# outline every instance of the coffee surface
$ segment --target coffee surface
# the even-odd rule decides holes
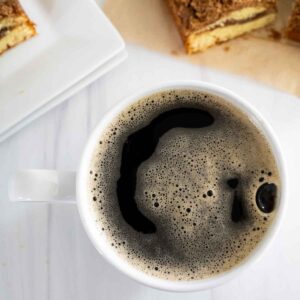
[[[172,280],[191,280],[210,277],[230,269],[245,259],[262,239],[276,215],[276,205],[280,192],[280,181],[275,159],[265,138],[248,117],[234,106],[215,96],[194,91],[180,90],[163,92],[147,97],[124,109],[112,122],[101,137],[91,163],[89,183],[91,210],[100,234],[104,234],[112,249],[135,267],[151,275]]]

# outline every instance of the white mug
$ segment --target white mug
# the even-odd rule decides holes
[[[79,165],[77,173],[73,172],[63,172],[52,170],[30,170],[20,171],[14,175],[10,183],[9,190],[9,196],[12,201],[46,201],[52,203],[56,202],[61,203],[76,203],[78,208],[82,223],[90,239],[101,255],[117,268],[121,271],[137,281],[151,287],[171,291],[181,292],[202,290],[215,287],[236,276],[248,266],[261,257],[274,238],[278,230],[284,214],[287,199],[286,194],[287,175],[285,170],[285,166],[279,144],[272,130],[266,121],[248,102],[232,92],[228,90],[215,85],[197,81],[181,81],[177,82],[166,83],[148,89],[138,93],[122,101],[114,107],[105,115],[91,135],[86,146]],[[219,96],[226,101],[230,102],[248,115],[248,116],[263,133],[267,139],[275,156],[281,180],[281,193],[277,205],[277,213],[274,221],[261,242],[245,260],[230,270],[214,277],[201,280],[187,281],[173,281],[151,276],[135,268],[113,251],[104,234],[98,230],[92,214],[87,188],[88,177],[90,168],[89,168],[93,152],[99,142],[101,134],[115,117],[125,108],[142,98],[148,95],[170,89],[188,89],[205,92]]]

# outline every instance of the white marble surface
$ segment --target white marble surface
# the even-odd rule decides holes
[[[192,66],[130,45],[128,47],[129,57],[127,61],[55,109],[45,115],[0,145],[0,300],[27,300],[116,299],[183,299],[187,300],[192,299],[273,299],[300,299],[300,194],[298,190],[300,162],[300,99],[292,96],[240,78],[199,67]],[[143,286],[122,275],[107,263],[96,251],[83,230],[75,205],[59,205],[19,203],[10,203],[7,194],[7,186],[9,178],[15,170],[27,168],[53,168],[75,170],[78,164],[82,150],[89,134],[108,108],[136,90],[163,81],[173,79],[195,79],[209,81],[229,88],[248,99],[267,118],[274,129],[282,145],[287,164],[289,176],[289,205],[284,224],[269,252],[256,264],[252,266],[239,277],[224,285],[214,289],[202,292],[185,294],[174,294],[155,290]]]

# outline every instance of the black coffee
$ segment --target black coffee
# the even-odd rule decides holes
[[[111,244],[112,248],[134,266],[149,274],[163,278],[177,280],[190,280],[214,276],[219,273],[228,270],[245,259],[261,240],[271,223],[276,213],[276,203],[280,190],[280,182],[275,159],[265,138],[244,113],[218,97],[202,93],[183,90],[160,92],[141,100],[135,104],[126,108],[110,125],[102,137],[91,164],[90,178],[91,202],[100,234],[104,234]]]

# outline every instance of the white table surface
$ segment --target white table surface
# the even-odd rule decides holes
[[[244,79],[200,67],[192,66],[128,44],[129,59],[121,65],[53,110],[34,122],[0,145],[0,300],[32,300],[127,299],[186,299],[258,299],[300,299],[300,203],[298,190],[300,169],[300,99]],[[7,194],[8,180],[15,170],[27,168],[52,168],[76,170],[85,143],[92,130],[108,108],[136,90],[156,83],[174,79],[196,79],[215,83],[229,88],[243,96],[263,114],[273,127],[282,145],[287,164],[289,176],[289,205],[285,221],[275,241],[269,251],[259,262],[252,266],[237,278],[215,289],[194,293],[176,294],[159,291],[138,284],[117,271],[98,254],[85,234],[75,205],[52,205],[40,203],[10,203]]]

